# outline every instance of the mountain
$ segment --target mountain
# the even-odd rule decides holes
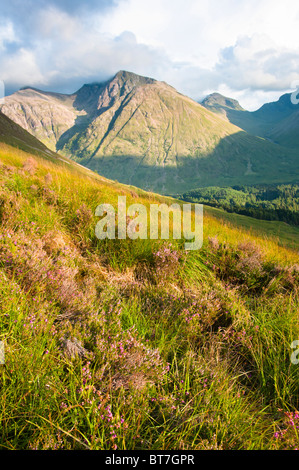
[[[201,104],[208,109],[209,109],[214,112],[219,112],[217,113],[226,115],[226,111],[230,110],[245,111],[241,106],[237,100],[230,98],[224,96],[218,93],[213,93],[209,95],[203,100]]]
[[[287,147],[299,149],[299,108],[291,113],[272,127],[267,134],[267,135],[272,141],[277,142]]]
[[[168,84],[121,70],[112,79],[102,83],[86,84],[72,95],[66,95],[25,88],[6,98],[2,111],[53,150],[71,158],[106,177],[161,193],[174,194],[202,186],[217,185],[249,184],[271,182],[293,181],[298,171],[297,152],[274,144],[262,138],[251,135],[188,97],[181,94]],[[235,100],[227,100],[227,109],[235,113],[245,113]]]
[[[107,91],[107,86],[110,83],[85,85],[75,93],[70,95],[49,92],[45,92],[34,88],[25,87],[5,99],[5,104],[0,107],[3,113],[12,119],[18,124],[31,133],[42,142],[53,150],[62,149],[63,145],[62,141],[67,141],[71,133],[66,134],[68,130],[73,129],[79,130],[88,126],[100,114],[109,108],[114,100],[118,88],[121,96],[129,93],[134,87],[154,82],[154,80],[125,72],[117,74],[117,79],[113,81]]]
[[[201,104],[206,108],[220,115],[233,124],[238,126],[247,132],[254,135],[263,137],[273,142],[289,148],[294,148],[298,150],[299,146],[299,106],[292,103],[291,98],[291,94],[285,94],[280,97],[278,101],[264,104],[261,108],[253,112],[245,111],[236,100],[223,96],[218,93],[213,93],[205,98]]]
[[[0,151],[7,150],[8,155],[13,154],[17,154],[18,151],[22,152],[26,152],[32,155],[45,159],[50,162],[61,165],[66,165],[73,169],[74,168],[89,177],[92,175],[95,176],[88,168],[84,167],[78,163],[71,160],[66,157],[51,150],[30,133],[14,122],[0,111]],[[106,181],[104,177],[97,175],[97,179],[101,181]]]
[[[75,124],[75,121],[80,112],[75,110],[73,106],[74,96],[65,95],[54,93],[44,92],[31,88],[24,88],[10,96],[5,98],[5,103],[0,107],[2,112],[54,151],[56,150],[56,144],[61,135],[67,130]]]
[[[47,153],[51,154],[52,152],[43,144],[31,134],[25,130],[20,126],[13,121],[0,111],[0,142],[4,142],[11,145],[15,147],[20,147],[30,151],[34,153],[38,152],[41,153]]]

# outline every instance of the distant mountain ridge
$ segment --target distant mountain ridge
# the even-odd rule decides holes
[[[230,109],[242,111],[245,111],[237,100],[230,98],[215,92],[207,96],[201,103],[204,106],[208,109],[212,110],[215,112],[219,111],[223,111],[226,109]]]
[[[174,194],[202,186],[264,183],[265,182],[292,182],[298,173],[298,157],[294,150],[273,144],[265,139],[251,135],[217,114],[217,110],[211,110],[178,92],[167,83],[121,70],[111,79],[104,82],[83,85],[77,92],[68,95],[41,91],[33,88],[25,88],[7,97],[0,110],[54,151],[69,157],[106,177],[161,193]],[[219,95],[213,104],[241,116],[250,114],[241,108],[237,101]]]
[[[254,135],[263,137],[283,146],[294,148],[299,150],[299,105],[293,104],[291,98],[291,93],[282,95],[278,101],[264,104],[261,108],[253,112],[245,111],[237,101],[226,97],[218,93],[213,93],[205,98],[201,103],[203,106],[227,119],[230,122],[238,126],[247,132]]]

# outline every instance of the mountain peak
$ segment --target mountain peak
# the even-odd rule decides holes
[[[201,104],[207,108],[218,107],[227,108],[235,110],[242,111],[244,110],[241,106],[238,101],[232,98],[229,98],[220,94],[215,92],[209,95],[203,100]]]
[[[126,83],[130,83],[134,85],[140,85],[151,84],[156,83],[156,80],[152,78],[139,75],[135,73],[129,71],[123,70],[119,70],[116,74],[112,80],[117,80],[123,83],[126,82]]]
[[[34,91],[40,91],[40,90],[34,87],[30,86],[25,86],[21,88],[20,89],[19,91],[33,90]]]
[[[79,95],[90,95],[94,93],[98,94],[100,92],[105,88],[111,89],[116,86],[120,89],[125,88],[127,91],[136,87],[148,84],[152,84],[157,82],[156,80],[148,77],[144,77],[135,73],[124,70],[120,70],[111,78],[105,81],[101,82],[96,82],[85,84],[74,94]]]

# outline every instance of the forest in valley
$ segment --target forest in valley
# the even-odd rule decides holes
[[[204,204],[209,206],[222,208],[228,212],[232,212],[264,220],[282,221],[292,225],[299,226],[299,184],[264,184],[250,186],[236,185],[232,187],[214,187],[214,186],[192,190],[183,194],[179,198],[185,201]]]

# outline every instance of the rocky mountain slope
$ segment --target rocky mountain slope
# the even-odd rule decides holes
[[[73,104],[75,96],[61,95],[53,93],[44,92],[31,88],[24,88],[5,99],[5,103],[1,107],[2,112],[54,151],[55,151],[57,142],[64,132],[74,125],[76,119],[80,112],[75,110]]]
[[[23,147],[27,147],[26,150],[36,151],[43,152],[47,152],[51,153],[47,147],[43,144],[31,134],[25,130],[20,126],[13,121],[0,111],[0,141],[15,146]]]

